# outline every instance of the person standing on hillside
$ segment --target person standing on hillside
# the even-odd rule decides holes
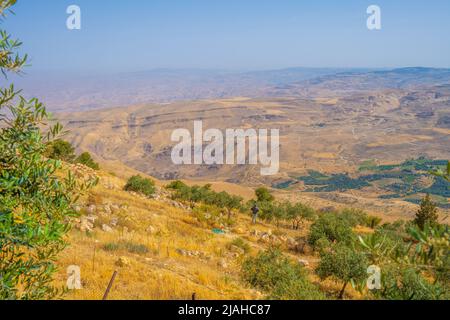
[[[258,209],[256,202],[252,207],[251,209],[252,213],[252,224],[256,224],[257,219],[259,211],[259,207]]]

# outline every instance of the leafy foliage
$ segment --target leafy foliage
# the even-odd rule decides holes
[[[348,221],[344,219],[337,213],[330,213],[328,214],[323,214],[311,225],[310,232],[308,237],[308,241],[311,246],[318,248],[318,244],[323,243],[322,244],[339,242],[347,244],[351,243],[354,240],[355,236],[352,230],[352,225]],[[318,240],[322,240],[321,242]]]
[[[430,196],[427,194],[425,198],[421,201],[420,207],[416,214],[415,220],[414,221],[420,229],[424,230],[423,229],[427,223],[430,224],[436,224],[438,219],[438,215],[436,206],[435,205],[431,200]]]
[[[60,160],[71,163],[73,162],[76,156],[74,147],[68,142],[61,139],[57,139],[48,143],[47,148],[45,154],[48,158],[56,160]]]
[[[385,226],[374,234],[360,237],[361,248],[357,250],[366,255],[371,263],[379,266],[382,272],[381,276],[382,286],[381,290],[375,290],[370,293],[377,298],[388,299],[403,299],[407,300],[416,299],[448,299],[449,295],[450,263],[449,237],[448,226],[426,224],[423,230],[413,224],[404,231],[400,231],[402,236],[393,236],[392,231],[387,232]]]
[[[303,268],[299,265],[293,263],[281,253],[278,249],[271,248],[266,251],[258,253],[258,256],[249,258],[243,262],[242,269],[242,275],[244,280],[254,287],[264,291],[268,294],[268,298],[279,300],[287,299],[300,300],[315,300],[324,298],[323,294],[313,284],[308,281],[307,276]]]
[[[52,282],[56,270],[55,261],[58,255],[67,245],[64,238],[70,228],[70,218],[76,215],[72,208],[80,193],[97,181],[79,182],[69,173],[66,178],[60,178],[56,171],[61,171],[61,162],[45,158],[47,143],[56,137],[62,128],[59,124],[49,127],[44,123],[48,117],[45,107],[36,99],[26,100],[12,87],[0,90],[0,111],[8,110],[0,116],[0,272],[0,299],[46,299],[58,296],[62,291],[55,287]],[[3,30],[0,34],[0,69],[2,73],[19,71],[26,61],[26,56],[22,59],[14,51],[20,46],[20,42],[12,40]],[[0,14],[4,16],[8,8],[16,2],[0,0]],[[45,135],[43,129],[49,129]]]
[[[321,259],[316,270],[317,275],[322,279],[325,279],[329,277],[341,282],[343,286],[339,294],[339,298],[342,299],[347,285],[351,282],[354,284],[364,281],[367,277],[367,270],[368,264],[365,255],[354,250],[343,244],[338,244],[327,250],[323,250],[320,255]]]
[[[226,192],[216,192],[211,189],[211,185],[199,186],[193,186],[191,187],[180,181],[173,181],[165,187],[174,191],[173,198],[190,203],[193,208],[195,203],[201,203],[226,209],[228,213],[228,220],[231,220],[231,214],[233,210],[241,210],[243,206],[242,204],[243,198],[238,196],[232,195]]]
[[[257,202],[270,202],[274,201],[274,197],[267,188],[263,187],[261,187],[255,190],[255,194],[257,199]]]
[[[75,159],[75,162],[78,163],[82,164],[86,166],[95,170],[99,170],[100,168],[99,164],[94,161],[89,152],[84,152]]]
[[[129,191],[140,193],[146,196],[152,196],[155,192],[156,190],[154,181],[150,179],[141,177],[140,175],[135,175],[137,176],[132,176],[127,182],[127,183],[124,188],[124,190]]]

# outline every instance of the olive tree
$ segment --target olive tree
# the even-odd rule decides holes
[[[76,214],[72,208],[80,192],[92,183],[79,183],[69,172],[65,178],[61,178],[62,161],[48,159],[45,154],[48,143],[57,136],[61,129],[61,125],[47,126],[48,117],[45,107],[36,99],[26,100],[12,86],[0,89],[0,295],[0,299],[48,299],[56,296],[62,292],[53,284],[53,276],[56,271],[55,261],[58,255],[67,245],[64,237],[70,229],[70,218]],[[21,43],[12,39],[5,31],[0,31],[0,69],[4,76],[11,72],[17,73],[26,62],[26,56],[22,57],[16,52]],[[0,0],[0,16],[5,17],[9,9],[17,1],[13,0]]]

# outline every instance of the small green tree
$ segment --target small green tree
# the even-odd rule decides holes
[[[298,264],[293,263],[276,248],[269,248],[268,250],[262,251],[255,257],[247,258],[242,265],[242,276],[244,280],[254,287],[264,291],[268,294],[268,298],[277,300],[281,299],[298,300],[312,300],[323,299],[324,295],[319,290],[319,289],[308,280],[305,270]]]
[[[261,187],[257,189],[256,188],[255,193],[256,197],[258,202],[270,202],[274,201],[274,197],[267,188],[263,187]]]
[[[432,171],[431,174],[437,177],[440,177],[444,179],[448,182],[450,182],[450,161],[448,161],[447,166],[445,170],[440,170]]]
[[[351,226],[347,220],[342,218],[339,213],[328,213],[326,214],[322,214],[311,226],[310,231],[308,237],[308,241],[311,246],[316,247],[318,243],[323,243],[325,239],[325,241],[329,243],[342,243],[349,244],[355,239],[355,235],[352,230]]]
[[[301,203],[292,204],[291,202],[285,201],[283,205],[285,212],[285,218],[291,220],[293,229],[298,230],[303,221],[307,220],[311,220],[316,216],[315,210]]]
[[[74,147],[68,142],[61,139],[57,139],[57,140],[52,141],[47,144],[47,148],[45,152],[45,154],[48,158],[56,160],[60,160],[71,163],[73,162],[76,156]]]
[[[137,192],[147,196],[150,196],[154,194],[156,190],[154,181],[150,179],[141,177],[140,175],[135,175],[137,176],[132,176],[127,182],[123,190]]]
[[[421,202],[420,207],[416,214],[414,222],[422,231],[427,223],[432,224],[438,223],[437,222],[438,218],[438,214],[436,205],[433,203],[429,194],[427,194],[423,200]]]
[[[75,163],[79,163],[84,165],[95,170],[99,170],[100,168],[99,164],[94,161],[89,152],[84,152],[75,159]]]
[[[342,287],[337,298],[342,299],[346,288],[349,283],[355,284],[364,281],[367,277],[367,261],[364,254],[357,252],[351,248],[341,244],[333,246],[330,250],[323,250],[320,255],[321,260],[316,270],[317,275],[323,280],[330,277],[342,283]]]

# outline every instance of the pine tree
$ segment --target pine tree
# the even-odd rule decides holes
[[[438,219],[438,215],[436,205],[433,203],[429,194],[427,194],[425,198],[421,201],[420,207],[416,214],[416,217],[414,221],[417,226],[418,226],[422,231],[427,223],[433,224],[436,223]]]

